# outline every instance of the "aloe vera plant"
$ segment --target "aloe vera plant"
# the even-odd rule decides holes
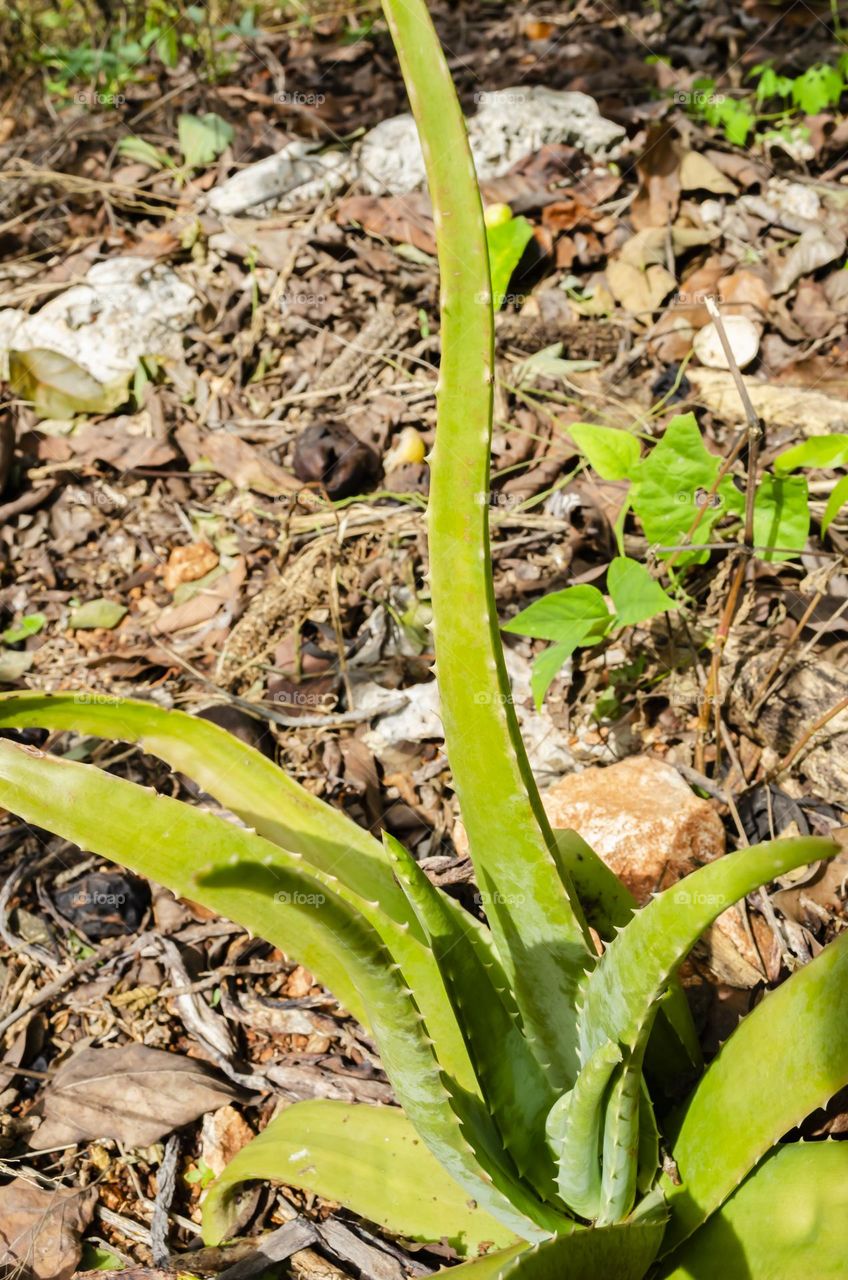
[[[795,1280],[842,1275],[848,1187],[848,1144],[781,1144],[783,1137],[848,1082],[848,931],[756,1007],[702,1075],[684,1106],[656,1123],[653,1092],[674,1060],[699,1070],[697,1043],[674,971],[698,937],[727,905],[795,867],[831,856],[833,843],[812,837],[746,848],[704,867],[638,912],[623,887],[576,834],[551,831],[528,766],[509,692],[492,589],[487,520],[493,365],[492,299],[482,210],[462,115],[423,0],[386,0],[385,9],[421,135],[437,230],[441,273],[442,359],[430,510],[431,580],[445,737],[487,921],[480,922],[429,881],[410,854],[389,835],[381,842],[295,784],[266,759],[213,724],[143,702],[77,694],[11,694],[0,699],[0,726],[69,730],[136,743],[195,780],[244,823],[240,826],[94,768],[0,740],[0,804],[28,820],[144,874],[246,926],[307,966],[373,1035],[400,1107],[383,1108],[314,1101],[291,1105],[239,1154],[205,1196],[204,1235],[213,1244],[231,1232],[240,1183],[251,1178],[275,1179],[342,1204],[406,1240],[448,1240],[476,1280],[703,1279]]]

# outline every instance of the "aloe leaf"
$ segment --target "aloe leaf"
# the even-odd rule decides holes
[[[590,944],[578,903],[560,883],[552,857],[553,839],[521,741],[501,647],[489,565],[488,500],[494,366],[494,329],[490,273],[481,201],[464,122],[442,50],[423,0],[385,0],[384,7],[419,133],[433,207],[441,277],[441,354],[436,441],[431,457],[432,482],[429,515],[431,583],[440,688],[446,744],[480,891],[529,1039],[556,1089],[572,1083],[578,1064],[572,1012],[580,979],[591,960]]]
[[[291,896],[297,916],[306,916],[323,935],[328,950],[341,941],[380,1050],[381,1063],[409,1120],[451,1177],[462,1185],[478,1204],[524,1240],[539,1241],[571,1226],[567,1218],[544,1205],[518,1180],[491,1120],[478,1098],[459,1090],[439,1066],[433,1042],[402,971],[369,924],[341,898],[327,895],[317,910],[301,910],[295,893]],[[240,862],[236,865],[220,866],[198,877],[201,890],[220,887],[232,894],[253,894],[266,902],[275,890],[279,870],[261,864]]]
[[[633,1220],[611,1227],[579,1229],[532,1248],[517,1246],[451,1268],[451,1278],[455,1275],[461,1280],[507,1280],[606,1280],[642,1280],[656,1255],[662,1238],[663,1220]]]
[[[177,711],[166,711],[147,703],[88,693],[45,695],[25,693],[0,696],[0,725],[7,727],[41,727],[71,730],[133,742],[193,778],[257,832],[294,855],[301,856],[317,874],[336,877],[341,885],[357,895],[356,903],[399,959],[427,1017],[429,1033],[438,1044],[440,1063],[465,1092],[477,1093],[476,1079],[457,1023],[415,916],[393,876],[382,845],[340,812],[309,794],[262,755],[216,725]],[[307,964],[361,1022],[366,1015],[343,970],[329,957],[321,967],[314,957]],[[302,956],[294,945],[287,946],[288,954]]]
[[[607,1225],[623,1219],[634,1207],[640,1169],[639,1164],[640,1147],[644,1150],[640,1137],[640,1103],[642,1091],[642,1065],[643,1053],[641,1049],[627,1054],[623,1063],[615,1072],[607,1106],[603,1129],[603,1143],[601,1199],[597,1219],[598,1225]]]
[[[738,1026],[709,1067],[689,1101],[672,1148],[683,1184],[665,1187],[671,1210],[668,1247],[681,1241],[722,1204],[749,1171],[780,1138],[827,1101],[848,1082],[848,930],[826,947],[822,953],[771,993]]]
[[[848,1143],[838,1142],[784,1144],[778,1147],[742,1184],[716,1214],[662,1264],[655,1280],[771,1280],[844,1280],[846,1265],[845,1225],[848,1220]]]
[[[291,1105],[271,1121],[260,1135],[239,1151],[209,1189],[203,1202],[203,1239],[209,1245],[219,1244],[232,1231],[238,1187],[249,1179],[277,1181],[338,1203],[385,1229],[415,1241],[438,1241],[444,1239],[463,1256],[474,1256],[482,1245],[499,1249],[513,1243],[514,1235],[470,1200],[467,1192],[449,1177],[418,1136],[405,1114],[396,1108],[316,1100]]]
[[[557,863],[570,877],[589,922],[605,942],[612,939],[619,930],[625,927],[637,909],[636,899],[618,877],[576,832],[569,830],[555,830]],[[686,997],[676,978],[671,977],[667,993],[662,997],[659,1014],[646,1050],[646,1068],[651,1076],[670,1091],[679,1084],[680,1074],[702,1065],[702,1056],[697,1034]]]
[[[794,868],[834,854],[839,847],[827,840],[811,838],[773,842],[735,852],[694,872],[680,884],[657,896],[617,935],[586,982],[585,999],[580,1015],[581,1050],[586,1063],[604,1040],[613,1040],[629,1052],[611,1091],[604,1128],[603,1193],[600,1221],[609,1222],[629,1213],[635,1198],[639,1144],[639,1079],[642,1057],[661,996],[677,965],[706,928],[727,906],[759,886]]]
[[[839,848],[832,841],[812,837],[794,840],[778,840],[737,851],[698,869],[677,885],[661,893],[636,914],[608,947],[599,964],[587,979],[581,1020],[581,1041],[586,1058],[605,1039],[612,1039],[634,1050],[643,1039],[658,1000],[675,969],[707,927],[732,903],[791,869],[835,855]]]
[[[543,1208],[520,1183],[500,1149],[497,1132],[475,1093],[444,1073],[435,1056],[432,1030],[409,988],[408,967],[428,952],[396,925],[392,936],[397,954],[392,955],[366,917],[380,918],[376,909],[321,872],[304,870],[297,858],[254,833],[86,765],[52,758],[33,748],[0,741],[0,804],[85,848],[116,861],[239,922],[304,963],[376,1035],[385,1069],[408,1115],[443,1165],[479,1202],[524,1239],[543,1239],[565,1219]],[[453,1016],[434,967],[435,980],[425,982],[417,996],[425,1010],[430,1000]],[[398,953],[407,967],[402,973]]]
[[[544,1199],[555,1193],[552,1161],[541,1137],[546,1116],[555,1099],[544,1074],[501,995],[494,972],[449,907],[447,895],[433,885],[415,861],[397,840],[386,834],[385,841],[400,883],[410,900],[429,939],[438,966],[461,1025],[486,1105],[521,1176],[529,1180]]]
[[[384,912],[400,922],[407,921],[420,938],[417,922],[393,877],[381,843],[339,811],[310,794],[261,753],[209,721],[138,700],[115,698],[91,692],[48,694],[18,692],[0,695],[0,726],[6,728],[44,727],[134,743],[192,779],[256,831],[293,853],[302,854],[315,868],[336,875],[363,898],[379,901]]]
[[[556,1156],[558,1168],[557,1180],[560,1197],[578,1215],[590,1219],[598,1217],[601,1200],[601,1139],[605,1097],[611,1072],[622,1061],[622,1052],[618,1045],[608,1041],[597,1048],[580,1074],[573,1090],[561,1096],[551,1109],[546,1122],[546,1132],[549,1146]]]

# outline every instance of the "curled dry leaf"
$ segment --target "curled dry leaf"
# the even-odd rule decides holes
[[[665,227],[674,220],[679,204],[681,188],[680,174],[681,148],[674,132],[666,122],[657,122],[649,131],[645,149],[637,165],[640,183],[631,211],[633,225],[638,229],[657,227]]]
[[[0,1274],[22,1277],[26,1280],[72,1280],[81,1256],[80,1236],[91,1220],[97,1196],[95,1187],[80,1189],[71,1188],[43,1189],[22,1178],[16,1178],[0,1190]]]
[[[87,1048],[71,1057],[48,1083],[41,1101],[42,1123],[29,1142],[36,1151],[97,1138],[112,1138],[129,1147],[148,1146],[178,1128],[240,1096],[237,1090],[201,1061],[134,1043],[117,1048]]]

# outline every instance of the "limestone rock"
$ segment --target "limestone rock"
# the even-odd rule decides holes
[[[674,767],[649,756],[633,756],[606,767],[593,766],[562,778],[541,795],[552,827],[575,829],[629,888],[642,906],[653,893],[671,885],[683,876],[724,853],[725,839],[723,824],[708,802],[696,796]]]

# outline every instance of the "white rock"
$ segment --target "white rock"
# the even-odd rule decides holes
[[[614,158],[625,131],[622,127],[602,117],[593,98],[583,93],[557,91],[541,86],[522,86],[478,94],[478,110],[468,121],[468,134],[479,178],[485,180],[502,176],[525,156],[539,150],[543,145],[565,143],[577,146],[590,155]],[[359,154],[362,184],[373,193],[403,194],[423,184],[425,175],[423,158],[414,121],[409,113],[383,121],[364,137]]]
[[[145,257],[119,256],[91,266],[83,284],[70,287],[33,314],[11,309],[0,312],[0,376],[8,377],[8,350],[48,349],[69,357],[102,383],[109,383],[133,371],[142,355],[177,360],[182,354],[182,334],[199,303],[194,293],[171,269]]]
[[[759,347],[759,333],[752,321],[745,316],[730,315],[722,317],[729,344],[738,365],[741,370],[751,363],[757,355]],[[693,344],[695,353],[702,364],[709,368],[727,370],[729,366],[715,322],[710,322],[697,333]]]
[[[356,163],[350,154],[337,151],[318,152],[316,144],[303,140],[295,140],[279,152],[245,168],[211,191],[206,204],[217,216],[234,216],[249,210],[255,215],[270,212],[272,208],[284,209],[302,203],[314,203],[326,193],[334,193],[355,175]]]

